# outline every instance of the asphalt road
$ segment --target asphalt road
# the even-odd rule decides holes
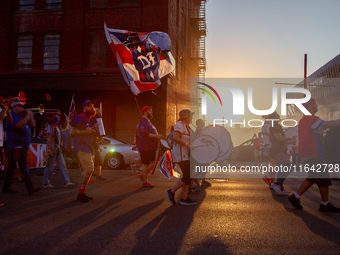
[[[303,211],[293,209],[286,197],[276,196],[261,179],[217,179],[211,181],[212,187],[199,187],[202,193],[191,195],[191,199],[199,201],[197,206],[170,205],[165,196],[165,191],[175,183],[175,177],[170,182],[158,172],[150,178],[150,182],[156,185],[154,189],[142,188],[142,184],[136,174],[130,170],[103,170],[103,176],[108,177],[109,181],[89,183],[87,194],[94,197],[94,201],[87,203],[76,202],[77,187],[63,189],[60,176],[56,175],[52,177],[52,184],[57,186],[53,189],[45,189],[31,196],[27,194],[24,183],[14,183],[12,187],[19,190],[18,194],[0,194],[0,201],[6,204],[0,208],[0,254],[83,254],[263,254],[340,254],[340,214],[319,213],[318,208],[320,199],[316,185],[312,187],[302,198]],[[340,182],[336,180],[331,188],[330,199],[335,205],[340,206]],[[302,179],[291,179],[286,181],[286,190],[295,191],[301,183]],[[79,183],[81,173],[77,170],[70,170],[70,175],[73,182]],[[43,177],[33,176],[34,184],[40,185]],[[180,198],[180,192],[177,192],[177,202]]]

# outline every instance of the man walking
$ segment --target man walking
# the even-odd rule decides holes
[[[48,158],[46,166],[44,170],[44,175],[42,183],[42,188],[51,188],[55,187],[50,183],[50,181],[54,167],[55,161],[60,172],[65,188],[71,187],[75,184],[71,182],[67,171],[66,166],[62,152],[61,147],[61,135],[58,126],[60,120],[60,116],[58,112],[52,115],[47,117],[49,124],[47,128],[47,150]]]
[[[35,123],[33,119],[33,114],[31,111],[27,111],[26,115],[24,114],[23,109],[23,105],[19,102],[15,102],[11,105],[13,110],[12,110],[11,114],[13,121],[11,124],[7,122],[5,127],[6,131],[6,135],[7,147],[9,151],[10,157],[10,161],[7,172],[5,176],[3,191],[5,193],[17,193],[18,191],[11,189],[11,185],[13,176],[18,163],[19,170],[23,176],[26,187],[29,195],[39,191],[41,188],[34,187],[31,178],[27,165],[27,152],[31,142],[31,127],[35,126]]]
[[[95,119],[96,111],[93,103],[89,100],[85,100],[82,105],[84,112],[78,115],[75,119],[72,124],[72,128],[70,134],[74,136],[74,151],[79,161],[83,173],[78,195],[77,196],[77,200],[84,202],[88,202],[94,199],[93,197],[87,196],[86,193],[86,188],[92,175],[94,171],[94,149],[96,137],[97,128],[95,125]]]
[[[315,99],[311,98],[307,103],[303,104],[305,107],[312,115],[304,115],[299,122],[298,131],[299,142],[298,147],[299,156],[303,159],[303,164],[307,167],[316,169],[318,164],[324,165],[328,165],[328,162],[324,152],[322,130],[340,125],[340,119],[331,121],[325,121],[314,115],[318,110],[318,108]],[[328,171],[318,173],[320,172],[309,171],[309,178],[305,179],[296,193],[289,196],[288,199],[294,207],[301,210],[303,208],[300,203],[300,198],[313,184],[317,184],[322,201],[319,208],[319,211],[324,212],[340,212],[340,208],[333,206],[329,201],[329,186],[331,186],[331,180]]]
[[[192,114],[189,109],[184,109],[179,112],[180,119],[176,124],[174,130],[174,137],[173,135],[174,143],[172,154],[174,163],[178,163],[180,167],[183,174],[181,179],[179,179],[172,189],[166,190],[166,194],[169,201],[172,205],[176,205],[175,198],[175,192],[180,188],[182,188],[182,198],[180,202],[181,205],[196,205],[197,203],[196,201],[192,201],[188,196],[188,192],[191,179],[190,178],[190,129],[189,125],[191,122]]]
[[[148,182],[147,176],[149,172],[153,169],[156,159],[155,160],[158,147],[158,140],[163,138],[163,135],[158,134],[156,127],[150,121],[153,117],[153,111],[151,106],[144,106],[141,111],[142,117],[138,125],[138,130],[137,134],[138,138],[138,149],[140,153],[142,165],[142,169],[141,173],[139,177],[143,182],[143,187],[151,188],[155,186]]]

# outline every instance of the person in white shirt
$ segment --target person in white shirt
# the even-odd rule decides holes
[[[180,188],[182,188],[182,198],[180,202],[181,205],[194,205],[198,203],[191,200],[188,196],[188,192],[190,181],[190,129],[189,124],[191,123],[192,113],[189,109],[184,109],[179,112],[180,119],[176,124],[174,128],[173,139],[174,142],[172,151],[173,161],[179,165],[183,174],[181,179],[179,179],[172,189],[166,190],[166,194],[168,199],[171,204],[175,205],[175,192]]]

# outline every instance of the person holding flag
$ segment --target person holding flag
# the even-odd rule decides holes
[[[139,177],[143,182],[143,187],[151,188],[155,186],[149,183],[147,177],[148,173],[152,170],[156,161],[156,157],[158,146],[158,140],[163,138],[164,135],[158,134],[156,127],[150,121],[153,117],[153,112],[152,107],[148,106],[144,106],[141,111],[142,117],[138,125],[138,149],[140,153],[142,165],[142,169],[141,174]]]
[[[46,118],[48,123],[47,132],[47,153],[46,157],[48,158],[46,166],[44,170],[44,175],[42,183],[42,188],[52,188],[54,187],[50,182],[55,162],[61,174],[65,189],[66,188],[71,187],[75,184],[71,182],[66,168],[64,159],[61,148],[61,134],[58,125],[60,121],[60,113],[48,113],[44,114]]]

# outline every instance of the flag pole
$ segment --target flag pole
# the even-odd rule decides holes
[[[74,92],[71,100],[70,108],[69,109],[69,114],[70,112],[72,107],[72,103],[74,99]]]
[[[134,97],[137,107],[140,118],[142,117],[139,105],[137,99],[136,95],[134,95]]]

